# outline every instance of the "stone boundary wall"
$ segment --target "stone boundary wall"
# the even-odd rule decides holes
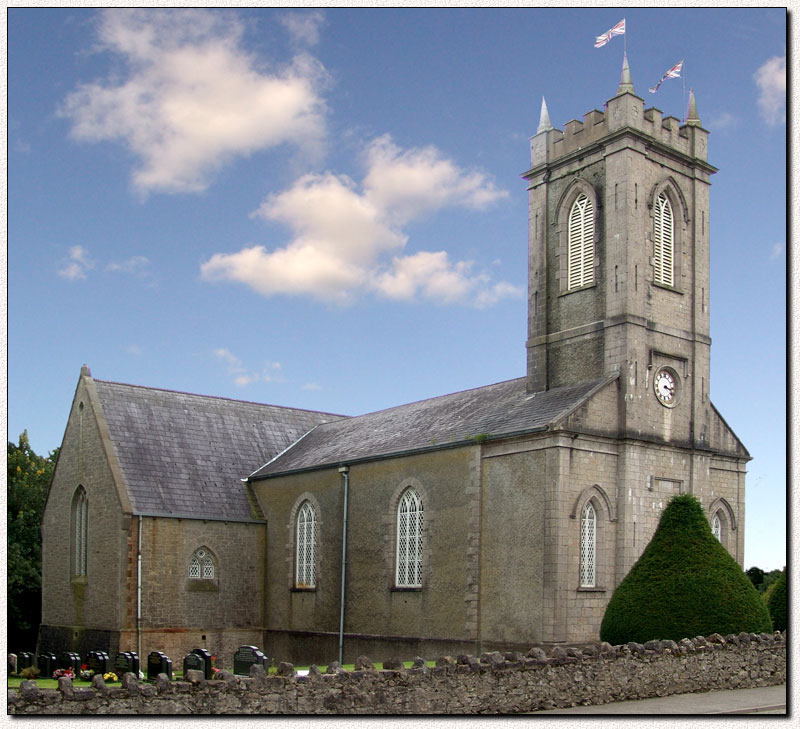
[[[227,671],[219,671],[219,680],[205,681],[200,671],[187,671],[186,680],[169,682],[163,673],[154,684],[140,684],[132,673],[124,674],[121,688],[108,688],[97,674],[92,688],[74,688],[70,678],[60,678],[58,690],[39,690],[35,681],[24,681],[18,690],[8,690],[8,713],[18,715],[41,714],[418,714],[509,714],[547,709],[704,691],[786,684],[786,633],[769,634],[714,635],[675,642],[667,640],[617,646],[601,643],[579,648],[553,648],[548,656],[541,648],[533,648],[527,654],[491,652],[476,656],[441,657],[432,668],[419,658],[406,670],[399,660],[385,661],[383,670],[376,670],[368,658],[360,657],[351,673],[333,663],[325,675],[312,665],[308,676],[297,676],[292,664],[282,663],[277,675],[266,675],[262,667],[252,666],[250,678],[236,677]]]

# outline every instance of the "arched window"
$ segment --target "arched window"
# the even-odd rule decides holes
[[[672,207],[666,195],[662,192],[656,199],[654,219],[654,279],[656,283],[674,286],[674,253],[675,241],[674,220]]]
[[[594,215],[592,202],[586,194],[581,193],[574,202],[570,211],[568,222],[568,244],[567,248],[568,268],[568,289],[573,289],[592,284],[594,280]]]
[[[596,512],[591,501],[586,504],[581,513],[580,562],[580,587],[596,587],[596,566],[597,526]]]
[[[397,511],[396,582],[397,587],[422,587],[422,548],[423,506],[421,498],[415,489],[409,488],[403,494],[400,500]]]
[[[215,577],[215,567],[213,559],[206,548],[199,548],[192,555],[189,566],[189,579],[206,579],[213,580]]]
[[[72,575],[77,576],[87,576],[87,546],[88,524],[88,501],[85,490],[81,485],[74,494],[72,506]]]
[[[295,581],[296,587],[307,588],[315,587],[316,577],[315,564],[316,558],[317,524],[316,513],[310,502],[304,501],[298,512],[296,526],[296,566]]]
[[[722,521],[719,512],[716,512],[712,519],[712,532],[718,541],[722,542]]]

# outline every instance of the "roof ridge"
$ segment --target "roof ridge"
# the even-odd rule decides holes
[[[167,388],[147,386],[108,380],[92,378],[95,383],[100,383],[125,387],[171,393],[174,394],[213,400],[221,400],[259,406],[260,407],[268,407],[299,412],[304,412],[322,415],[328,415],[340,418],[350,418],[351,416],[323,411],[312,410],[307,408],[302,408],[245,400],[223,396],[211,395],[206,395]]]
[[[490,384],[479,386],[469,388],[428,398],[421,398],[417,400],[383,408],[378,410],[368,412],[353,416],[345,416],[352,419],[385,412],[398,408],[402,408],[421,403],[458,395],[478,390],[481,390],[496,386],[510,383],[525,379],[525,377],[517,377]]]

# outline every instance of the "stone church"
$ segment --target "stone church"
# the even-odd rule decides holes
[[[685,123],[645,106],[634,90],[626,60],[618,91],[604,106],[555,130],[543,100],[541,122],[530,144],[531,166],[523,175],[529,191],[529,308],[526,376],[353,418],[96,380],[82,368],[43,517],[43,615],[38,650],[164,651],[178,662],[191,648],[206,647],[226,667],[239,644],[258,645],[268,656],[304,665],[367,655],[376,660],[597,641],[605,605],[650,539],[666,502],[676,493],[691,492],[700,499],[716,537],[741,564],[744,554],[745,467],[750,455],[710,401],[709,270],[709,178],[717,169],[707,162],[708,132],[701,126],[693,94]]]

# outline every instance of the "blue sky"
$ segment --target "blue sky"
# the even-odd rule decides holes
[[[593,39],[625,17],[627,51],[636,93],[668,115],[683,117],[689,87],[694,89],[702,125],[711,131],[709,161],[721,170],[712,178],[712,401],[752,453],[747,482],[745,566],[783,567],[786,553],[786,146],[785,101],[786,13],[778,9],[401,9],[102,11],[87,9],[9,9],[8,22],[8,435],[14,442],[25,428],[37,453],[59,446],[82,363],[96,378],[354,415],[521,376],[525,369],[527,230],[527,195],[521,175],[529,166],[528,138],[537,130],[542,95],[557,128],[602,105],[617,92],[624,38],[595,50]],[[683,78],[666,80],[656,95],[646,90],[682,58]]]

